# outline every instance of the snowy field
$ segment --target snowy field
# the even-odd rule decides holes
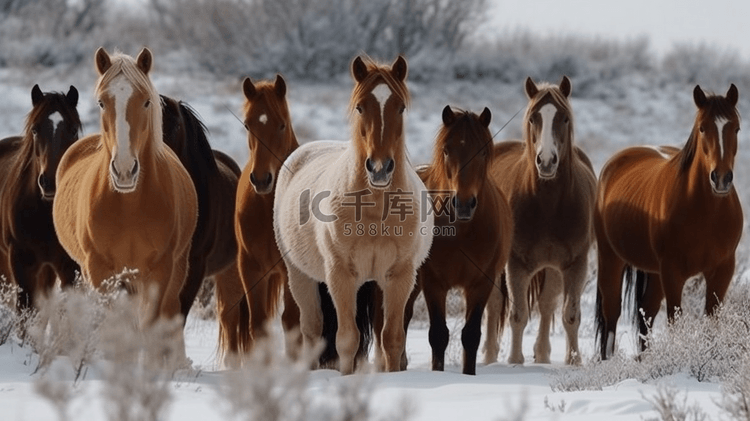
[[[598,390],[563,392],[550,386],[567,368],[562,364],[565,344],[562,327],[558,322],[552,337],[552,365],[509,366],[505,362],[508,345],[507,331],[502,345],[500,363],[479,366],[475,377],[460,375],[460,321],[448,321],[453,333],[445,373],[431,373],[426,321],[414,323],[408,332],[407,351],[411,361],[408,372],[341,377],[336,371],[322,370],[311,373],[304,389],[311,400],[324,403],[346,389],[362,390],[370,394],[371,419],[461,420],[625,420],[658,418],[651,401],[667,385],[678,391],[677,401],[698,405],[713,419],[718,419],[723,384],[713,378],[701,383],[685,372],[644,382],[629,378]],[[695,111],[691,85],[676,84],[654,87],[648,79],[635,75],[617,88],[617,94],[580,98],[576,96],[576,78],[572,80],[577,143],[588,153],[598,171],[610,155],[625,146],[639,144],[661,144],[682,145],[689,134]],[[410,83],[413,100],[407,119],[407,143],[414,164],[428,162],[443,107],[447,104],[478,111],[488,106],[493,114],[491,129],[495,132],[520,111],[496,139],[519,138],[524,99],[521,79],[515,83],[483,82],[456,81],[429,84]],[[219,370],[216,355],[217,321],[189,318],[186,329],[188,355],[193,361],[193,370],[180,372],[171,383],[171,400],[162,420],[233,420],[226,400],[222,397],[229,372]],[[213,148],[227,152],[243,166],[248,156],[245,131],[232,113],[239,114],[242,101],[241,78],[220,80],[206,74],[173,75],[160,68],[157,50],[153,78],[158,92],[186,101],[196,108],[208,127]],[[98,132],[98,113],[92,93],[95,77],[91,68],[19,71],[0,67],[0,138],[20,133],[25,114],[30,108],[31,87],[38,82],[43,91],[65,91],[73,83],[81,93],[79,107],[86,134]],[[319,139],[347,139],[349,130],[345,113],[352,83],[344,77],[329,83],[306,83],[287,79],[294,128],[301,142]],[[34,373],[38,356],[12,339],[0,347],[0,421],[59,420],[52,405],[34,390],[42,375]],[[84,380],[73,386],[68,415],[75,420],[108,419],[101,378],[93,367]],[[594,355],[594,334],[595,264],[590,264],[590,282],[583,297],[580,342],[584,361],[589,364]],[[743,204],[749,203],[750,185],[749,154],[746,131],[740,133],[740,144],[735,166],[735,182]],[[619,347],[629,359],[634,355],[634,337],[623,321],[618,334]],[[748,239],[744,237],[738,252],[737,283],[746,281]],[[529,324],[524,343],[526,361],[532,361],[536,320]],[[71,386],[69,364],[61,356],[52,372]],[[747,112],[750,86],[740,86],[740,112]],[[703,88],[724,94],[729,86],[707,86]],[[656,331],[664,330],[663,317],[656,322]]]

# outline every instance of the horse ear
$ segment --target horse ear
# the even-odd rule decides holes
[[[252,100],[257,94],[257,91],[252,81],[249,77],[246,77],[243,82],[243,92],[245,96],[248,100]]]
[[[727,91],[726,98],[728,101],[732,106],[736,106],[736,105],[738,101],[738,90],[736,86],[732,83],[730,86],[729,90]]]
[[[277,74],[275,82],[275,90],[277,95],[282,98],[286,96],[287,88],[286,83],[283,77],[279,74]]]
[[[79,93],[75,87],[71,85],[67,94],[66,93],[66,98],[68,102],[72,107],[76,107],[78,102],[79,97]]]
[[[527,77],[526,81],[525,82],[525,92],[528,98],[531,99],[536,95],[539,91],[535,83],[532,79],[531,77]]]
[[[44,94],[43,93],[37,84],[36,83],[32,89],[31,94],[32,102],[33,106],[37,106],[38,104],[42,102]]]
[[[99,74],[102,75],[111,67],[111,60],[109,55],[106,50],[102,46],[95,52],[95,62],[96,68]]]
[[[367,67],[361,57],[358,55],[352,63],[351,71],[354,79],[359,83],[363,81],[366,77],[368,73]]]
[[[707,101],[706,95],[702,89],[699,85],[695,86],[693,94],[695,103],[698,108],[702,108],[704,107]]]
[[[491,121],[491,111],[486,106],[481,114],[480,113],[479,119],[480,123],[486,127],[489,127],[489,125]]]
[[[444,126],[448,126],[452,125],[455,121],[455,114],[452,109],[450,105],[446,105],[443,110],[442,113],[442,119]]]
[[[561,91],[566,98],[569,98],[571,94],[572,90],[572,84],[569,78],[565,75],[563,75],[562,79],[559,85]]]
[[[406,60],[401,54],[398,57],[391,67],[391,71],[396,79],[403,82],[406,78],[408,73],[408,68]]]
[[[148,74],[151,69],[153,62],[153,57],[152,53],[148,47],[144,47],[139,54],[136,59],[136,63],[139,68],[144,74]]]

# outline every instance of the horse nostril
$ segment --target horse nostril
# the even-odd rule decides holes
[[[365,166],[366,164],[366,170],[369,172],[373,172],[374,170],[374,164],[373,164],[371,159],[369,157],[366,161]]]
[[[711,171],[710,176],[711,181],[715,184],[718,182],[718,176],[716,172],[717,171]]]
[[[536,163],[537,165],[541,165],[542,164],[542,160],[540,155],[537,155],[536,158]]]
[[[473,197],[472,197],[469,204],[470,208],[475,209],[478,203],[476,196],[475,196]]]
[[[391,173],[394,171],[395,167],[395,162],[393,159],[389,159],[387,162],[386,167],[386,171],[387,173]]]
[[[131,167],[130,175],[131,177],[136,175],[138,173],[139,169],[139,163],[137,159],[134,163],[132,169]]]
[[[257,185],[257,181],[254,175],[254,173],[251,173],[250,175],[250,179],[251,183],[255,185],[256,183]]]
[[[724,176],[724,182],[727,186],[728,185],[733,182],[733,173],[734,172],[730,171]]]
[[[266,184],[269,185],[271,184],[273,179],[273,175],[271,173],[267,173],[266,180]]]
[[[114,164],[114,161],[111,161],[110,168],[111,172],[117,177],[119,178],[120,177],[120,173],[119,172]]]
[[[552,165],[556,165],[558,161],[558,158],[557,154],[554,154],[551,161]]]
[[[453,196],[451,200],[452,207],[455,209],[457,206],[457,197],[455,196]]]

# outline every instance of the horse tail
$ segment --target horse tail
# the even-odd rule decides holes
[[[648,282],[648,277],[646,273],[628,265],[625,270],[625,293],[626,307],[631,307],[631,321],[634,325],[638,326],[643,319],[641,312],[645,299],[645,293]]]
[[[604,316],[602,304],[602,295],[597,287],[597,291],[595,307],[595,343],[598,343],[600,356],[603,360],[606,356],[607,338],[606,326]]]
[[[530,282],[528,291],[527,296],[527,301],[529,310],[529,317],[531,317],[532,309],[538,304],[540,297],[545,286],[546,280],[546,270],[543,269],[536,273],[532,278]],[[505,278],[505,274],[503,274],[503,279]],[[507,282],[506,284],[506,290],[507,288]]]
[[[282,296],[284,289],[284,283],[285,277],[281,276],[271,276],[268,282],[268,286],[266,292],[266,302],[264,318],[263,320],[272,320],[276,315]]]
[[[368,358],[372,342],[373,332],[373,323],[375,315],[375,297],[378,287],[375,282],[370,281],[360,287],[357,296],[356,324],[359,330],[360,336],[359,345],[356,356],[357,361]],[[335,368],[338,361],[338,355],[336,349],[336,337],[338,325],[336,311],[334,304],[327,287],[324,283],[319,283],[319,288],[321,307],[323,314],[323,329],[322,336],[325,341],[325,347],[319,358],[320,366],[326,368]]]

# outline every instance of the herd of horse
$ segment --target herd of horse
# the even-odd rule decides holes
[[[414,166],[409,159],[404,136],[404,114],[410,103],[407,61],[401,56],[388,66],[360,56],[350,64],[354,85],[350,102],[351,140],[298,143],[289,114],[286,80],[278,74],[274,81],[243,81],[244,123],[250,155],[243,170],[227,155],[210,147],[204,125],[188,104],[159,94],[149,78],[154,56],[146,47],[135,58],[99,48],[95,53],[96,99],[100,108],[100,133],[81,138],[82,126],[77,110],[78,91],[43,93],[37,84],[31,89],[32,108],[22,135],[0,140],[0,276],[18,286],[17,309],[32,309],[55,285],[74,286],[78,276],[97,289],[125,269],[137,269],[137,276],[124,287],[138,298],[142,327],[164,318],[186,318],[205,278],[215,278],[222,364],[239,368],[255,343],[270,334],[269,327],[283,301],[282,325],[286,335],[286,353],[294,359],[326,342],[324,354],[313,366],[333,364],[343,373],[352,373],[368,356],[371,336],[375,340],[374,359],[378,370],[394,371],[407,369],[406,333],[418,295],[423,294],[429,315],[433,370],[443,370],[449,332],[446,323],[446,295],[452,288],[462,289],[467,307],[461,338],[464,351],[463,373],[475,374],[483,320],[486,316],[485,363],[496,361],[505,320],[512,330],[508,363],[523,364],[522,335],[534,307],[541,314],[533,361],[550,362],[549,330],[559,301],[567,343],[565,363],[581,364],[577,332],[582,318],[580,300],[587,277],[589,251],[595,243],[598,259],[596,315],[598,350],[603,360],[615,353],[616,328],[623,304],[623,284],[635,292],[634,312],[643,351],[645,335],[665,298],[669,321],[676,317],[685,280],[699,273],[706,279],[705,311],[712,314],[724,297],[735,271],[735,254],[744,223],[741,207],[732,179],[740,121],[737,88],[732,84],[725,95],[708,95],[697,85],[692,93],[698,114],[685,147],[631,147],[617,153],[603,166],[598,179],[586,153],[575,145],[571,81],[564,75],[559,84],[524,82],[529,102],[523,120],[523,139],[495,143],[490,132],[491,110],[478,113],[445,106],[430,165]]]

